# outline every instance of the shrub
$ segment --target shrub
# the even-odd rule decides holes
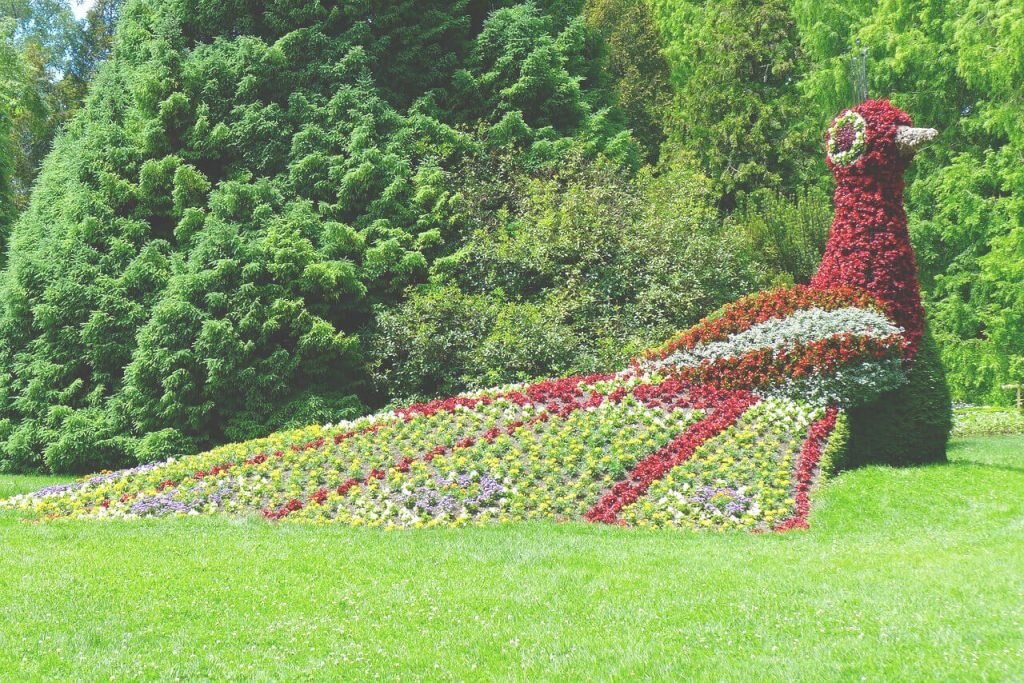
[[[935,341],[926,327],[916,358],[909,371],[907,384],[893,391],[887,392],[871,403],[850,409],[849,413],[851,434],[849,448],[837,464],[840,469],[867,464],[911,465],[945,461],[948,438],[952,427],[952,412],[949,392]]]
[[[69,410],[54,410],[49,417],[52,421],[60,413],[59,422],[54,423],[56,428],[43,431],[50,438],[44,453],[45,464],[51,471],[83,474],[100,469],[116,469],[132,462],[127,454],[131,439],[125,439],[107,415],[98,409]]]
[[[953,436],[960,437],[1024,434],[1024,411],[1014,408],[984,407],[967,407],[955,409],[953,419]]]
[[[152,463],[165,460],[174,457],[195,453],[195,444],[193,440],[185,436],[175,429],[168,428],[147,434],[139,440],[135,450],[135,456],[140,463]]]
[[[831,198],[822,190],[811,186],[790,197],[774,192],[764,190],[751,193],[742,199],[737,209],[726,220],[727,229],[736,236],[748,259],[761,265],[779,280],[801,283],[808,282],[818,267],[828,235],[832,215]]]
[[[452,178],[472,220],[460,248],[433,263],[429,285],[412,288],[405,303],[380,312],[371,345],[372,366],[377,384],[401,399],[449,394],[463,390],[551,375],[595,372],[621,366],[648,346],[696,322],[706,312],[763,283],[759,273],[722,232],[708,193],[708,180],[693,167],[692,160],[679,155],[656,169],[643,169],[634,178],[606,160],[592,162],[575,149],[554,177],[531,174],[507,157],[475,160],[462,177]]]

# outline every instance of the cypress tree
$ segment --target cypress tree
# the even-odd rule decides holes
[[[27,210],[14,229],[10,261],[0,280],[0,470],[83,471],[166,457],[229,440],[251,437],[288,425],[353,417],[381,399],[368,386],[362,338],[378,307],[394,306],[408,286],[423,280],[433,259],[455,247],[458,200],[446,187],[446,173],[467,156],[497,145],[514,149],[536,169],[555,164],[567,144],[635,165],[637,147],[581,73],[594,44],[585,27],[559,4],[452,2],[263,3],[246,0],[129,0],[122,9],[111,56],[99,69],[85,107],[54,145]],[[488,94],[469,103],[477,89]]]

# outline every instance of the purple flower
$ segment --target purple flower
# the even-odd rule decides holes
[[[398,502],[419,513],[435,517],[445,515],[456,515],[463,507],[474,513],[478,508],[494,502],[506,490],[499,482],[489,475],[483,475],[478,482],[478,489],[475,495],[461,497],[458,492],[445,494],[440,491],[454,484],[465,492],[473,486],[472,475],[462,474],[451,480],[440,478],[435,481],[435,487],[421,486]]]
[[[187,513],[194,509],[187,504],[174,499],[171,495],[159,494],[158,495],[146,498],[141,498],[132,505],[131,513],[141,516],[163,516],[175,513]]]
[[[702,486],[695,490],[689,501],[706,513],[733,517],[740,516],[749,510],[753,502],[752,498],[740,494],[737,490],[725,487]]]
[[[80,488],[81,484],[77,482],[72,482],[70,483],[52,485],[39,490],[31,494],[35,498],[41,498],[64,493]]]
[[[132,468],[94,476],[88,479],[85,483],[91,485],[96,485],[108,483],[118,480],[126,476],[144,473],[152,470],[163,463],[150,463]]]

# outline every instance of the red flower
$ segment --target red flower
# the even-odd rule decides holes
[[[262,514],[268,519],[280,519],[289,515],[290,513],[303,508],[304,506],[302,502],[296,499],[292,499],[276,511],[272,511],[268,509],[263,509]]]
[[[232,468],[235,464],[229,462],[214,466],[210,471],[209,476],[217,476],[218,474],[226,472]]]
[[[811,425],[799,456],[795,476],[796,482],[796,511],[793,516],[776,524],[772,529],[776,531],[785,531],[795,528],[807,528],[807,519],[810,509],[809,495],[814,471],[818,464],[828,438],[835,427],[838,414],[837,408],[832,407],[827,410],[825,416]]]
[[[344,495],[352,488],[359,485],[359,481],[353,478],[347,480],[337,488],[337,493],[340,495]]]
[[[747,392],[724,392],[711,388],[696,392],[698,401],[717,400],[709,415],[696,423],[671,442],[640,461],[625,480],[617,482],[585,515],[585,519],[592,522],[617,523],[620,510],[644,496],[652,483],[689,458],[700,445],[730,426],[750,407],[757,403],[759,398]],[[686,385],[677,382],[674,387],[689,395]],[[648,388],[641,392],[644,396],[652,393]],[[639,385],[638,391],[645,385]]]

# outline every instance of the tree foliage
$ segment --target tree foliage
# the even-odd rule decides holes
[[[665,120],[671,110],[672,89],[668,62],[663,52],[660,37],[646,2],[635,0],[588,0],[584,14],[587,24],[595,29],[601,37],[605,48],[602,63],[602,73],[611,79],[617,102],[627,119],[635,137],[644,147],[648,160],[656,161],[665,137]]]
[[[800,102],[796,85],[805,64],[795,21],[784,0],[724,0],[717,3],[661,1],[654,2],[662,17],[662,25],[671,33],[670,54],[677,93],[671,137],[692,149],[715,182],[724,209],[733,208],[739,193],[759,188],[779,188],[794,174],[807,147],[791,124],[800,114]]]
[[[69,0],[7,0],[0,4],[0,21],[4,22],[3,39],[5,88],[13,99],[2,103],[4,123],[0,125],[4,145],[2,180],[4,191],[0,220],[0,250],[5,250],[7,231],[14,218],[27,204],[30,189],[55,136],[80,108],[90,80],[110,49],[114,26],[122,0],[97,0],[82,22],[75,21]]]
[[[417,287],[403,305],[381,312],[372,344],[376,380],[402,399],[441,395],[468,387],[484,387],[547,375],[600,371],[619,366],[654,344],[697,321],[703,314],[763,284],[762,271],[743,258],[741,250],[723,237],[711,197],[711,184],[687,155],[669,156],[659,168],[646,168],[634,176],[607,160],[595,164],[576,152],[552,175],[535,178],[504,157],[480,160],[458,174],[470,221],[460,248],[433,262],[429,282]]]
[[[124,6],[111,59],[100,68],[86,106],[59,139],[12,239],[11,261],[0,282],[0,459],[5,467],[78,471],[165,456],[172,450],[255,436],[282,426],[355,416],[379,398],[368,381],[363,336],[378,309],[396,304],[410,285],[424,281],[435,259],[457,249],[463,201],[448,183],[450,171],[471,155],[499,149],[516,156],[531,173],[545,174],[569,149],[632,169],[639,149],[607,104],[611,96],[590,90],[584,74],[595,39],[580,19],[533,3],[497,7],[471,3],[282,4],[256,8],[252,3],[136,0]]]
[[[30,71],[22,53],[14,46],[13,37],[16,30],[15,21],[0,17],[0,251],[4,252],[10,226],[17,213],[15,197],[16,174],[18,165],[17,122],[25,110],[36,108],[38,103],[31,85]],[[1,265],[4,256],[0,256]]]
[[[868,52],[869,95],[888,98],[913,116],[915,124],[938,128],[941,136],[916,159],[908,175],[907,208],[931,325],[956,399],[983,402],[1006,402],[1010,397],[1000,384],[1024,380],[1024,298],[1020,268],[1024,229],[1024,126],[1024,9],[1014,0],[885,0],[881,2],[813,0],[764,3],[673,1],[655,0],[656,22],[663,35],[677,91],[680,143],[700,154],[706,171],[724,180],[720,188],[727,208],[729,188],[775,187],[785,196],[798,196],[827,178],[820,141],[827,123],[839,111],[853,104],[848,55],[863,48]],[[721,175],[726,168],[749,168],[751,182],[743,186],[741,173]],[[744,166],[737,166],[730,150],[750,154]],[[781,125],[774,137],[761,133],[765,125]],[[730,219],[743,224],[745,209]],[[777,64],[783,80],[771,80]]]

